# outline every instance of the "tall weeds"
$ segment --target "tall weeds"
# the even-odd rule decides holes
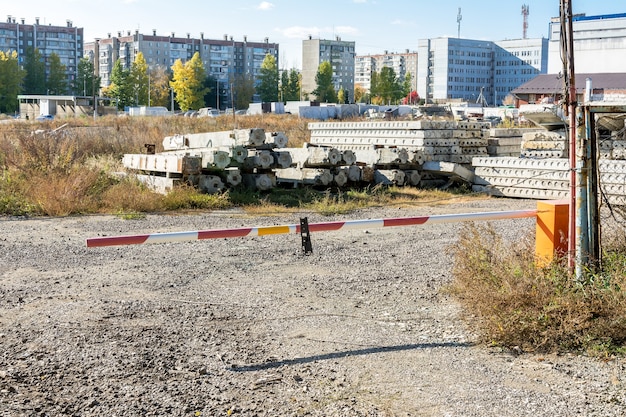
[[[457,244],[451,248],[454,255],[454,282],[451,289],[474,319],[474,323],[479,331],[481,341],[507,347],[517,347],[529,351],[592,351],[606,353],[622,350],[626,342],[626,244],[608,250],[603,257],[608,260],[602,273],[588,274],[583,282],[576,281],[568,272],[561,262],[555,262],[547,268],[538,268],[535,263],[533,242],[530,238],[515,242],[506,242],[489,226],[466,225],[463,229]]]

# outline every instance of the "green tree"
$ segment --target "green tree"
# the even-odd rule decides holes
[[[289,71],[288,83],[285,90],[283,99],[286,101],[296,101],[300,100],[300,95],[301,77],[299,72],[294,68]]]
[[[289,75],[288,71],[284,70],[281,72],[280,81],[280,98],[282,102],[284,102],[288,101],[286,97],[287,93],[286,95],[289,85]]]
[[[161,106],[169,108],[171,106],[171,102],[170,75],[166,67],[161,66],[157,66],[149,71],[150,77],[150,104],[153,106]],[[171,112],[174,109],[170,109]]]
[[[115,63],[112,70],[110,78],[111,82],[109,86],[105,89],[103,89],[103,95],[117,99],[117,107],[121,110],[128,106],[132,106],[135,102],[135,98],[133,94],[133,87],[131,84],[130,70],[123,67],[120,58]]]
[[[412,90],[412,80],[411,75],[410,73],[406,73],[403,80],[402,81],[402,97],[406,97],[409,96]]]
[[[0,113],[12,113],[18,110],[18,106],[17,95],[20,94],[22,82],[24,78],[25,74],[24,70],[19,67],[18,60],[18,56],[16,51],[5,52],[0,51]]]
[[[405,96],[402,83],[398,78],[393,68],[387,67],[383,67],[379,73],[372,73],[371,82],[371,94],[373,98],[372,101],[378,104],[387,104],[396,103],[401,98]]]
[[[204,67],[198,52],[196,52],[191,59],[184,64],[179,58],[172,67],[173,76],[170,85],[173,89],[178,103],[181,110],[186,111],[190,109],[198,109],[204,106],[204,97],[207,91],[204,83],[206,78]]]
[[[46,86],[45,63],[39,50],[30,46],[25,52],[24,64],[25,76],[23,82],[23,90],[25,94],[35,95],[36,94],[46,94]]]
[[[216,109],[221,106],[227,102],[225,95],[226,89],[223,83],[220,84],[218,79],[212,75],[208,75],[205,79],[204,85],[206,90],[204,100],[205,106],[214,108]]]
[[[329,61],[325,61],[320,64],[315,78],[316,82],[316,88],[311,93],[316,96],[316,100],[320,102],[332,103],[336,103],[336,95],[333,83],[333,74],[332,67]]]
[[[274,102],[278,101],[279,85],[279,73],[275,57],[267,53],[261,65],[259,77],[258,76],[259,83],[256,90],[259,95],[262,102]]]
[[[63,95],[68,93],[68,81],[66,73],[66,66],[61,63],[60,58],[57,53],[52,52],[48,59],[48,75],[46,85],[48,94],[57,95]]]
[[[90,96],[98,95],[101,83],[101,77],[96,76],[93,63],[88,57],[84,57],[79,60],[77,67],[77,76],[73,84],[73,90],[75,95]]]
[[[233,79],[234,108],[243,110],[248,109],[249,105],[252,101],[253,96],[255,93],[254,79],[250,75],[244,74],[237,74]]]
[[[148,67],[142,52],[138,52],[133,63],[131,64],[129,80],[132,88],[135,99],[135,105],[149,105],[149,84],[150,82],[148,74]]]

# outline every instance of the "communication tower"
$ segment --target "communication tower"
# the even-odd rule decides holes
[[[457,19],[458,29],[458,38],[460,38],[461,22],[462,18],[461,9],[459,6],[458,11]]]
[[[529,6],[527,5],[522,5],[522,9],[521,13],[523,16],[523,39],[527,39],[528,20],[529,10]]]

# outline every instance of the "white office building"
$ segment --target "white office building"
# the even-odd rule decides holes
[[[418,67],[417,88],[418,94],[428,102],[435,101],[458,100],[492,106],[502,104],[513,89],[547,70],[547,39],[529,39],[511,40],[496,42],[444,37],[432,39],[423,39],[418,41]]]
[[[575,71],[582,73],[609,73],[626,72],[626,13],[618,14],[591,16],[581,15],[574,16],[572,20],[574,47],[574,57]],[[548,74],[557,74],[563,71],[560,49],[560,18],[552,18],[550,24],[548,61]]]

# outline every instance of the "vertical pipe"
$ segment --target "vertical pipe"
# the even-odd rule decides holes
[[[590,78],[586,78],[585,93],[584,101],[586,105],[587,104],[592,101],[592,90],[593,92],[592,85],[592,79]]]
[[[586,133],[584,119],[584,113],[585,107],[577,107],[576,111],[574,124],[570,125],[570,130],[576,135],[578,147],[577,161],[578,167],[576,171],[576,232],[575,236],[576,252],[575,274],[577,280],[581,281],[583,277],[583,266],[588,264],[588,256],[589,252],[587,200],[588,160],[586,152]]]
[[[589,255],[593,271],[598,269],[601,258],[600,249],[600,224],[598,202],[598,174],[597,141],[595,122],[595,116],[587,105],[585,113],[585,119],[587,138],[587,143],[588,169],[587,173],[588,177],[588,196],[587,205],[588,219]]]

